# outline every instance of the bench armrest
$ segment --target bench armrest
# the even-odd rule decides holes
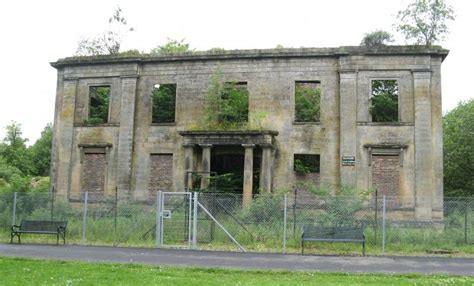
[[[18,225],[12,225],[11,227],[11,231],[14,232],[20,229],[20,226]]]
[[[62,233],[65,232],[66,228],[65,226],[58,226],[57,229],[58,233]]]

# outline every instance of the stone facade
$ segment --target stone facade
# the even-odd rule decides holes
[[[116,187],[121,192],[129,192],[137,198],[146,199],[151,189],[171,186],[172,191],[181,191],[190,185],[187,174],[194,172],[207,172],[212,169],[210,165],[213,147],[230,145],[241,150],[245,163],[243,191],[247,205],[251,200],[251,193],[254,188],[252,164],[258,161],[260,168],[259,189],[265,191],[293,188],[295,181],[294,154],[320,154],[320,171],[317,177],[321,185],[333,187],[348,185],[368,190],[378,183],[380,158],[393,156],[399,159],[397,172],[398,188],[388,192],[404,197],[402,208],[413,212],[418,220],[442,219],[443,198],[441,82],[440,74],[441,64],[449,51],[436,47],[430,48],[391,46],[374,49],[356,47],[230,51],[219,53],[202,52],[189,54],[151,57],[85,57],[61,59],[51,64],[58,72],[52,163],[52,184],[59,193],[68,194],[71,198],[80,196],[85,186],[84,158],[92,150],[100,149],[100,157],[106,159],[103,187],[105,194],[113,193]],[[245,82],[249,95],[249,113],[257,113],[266,115],[257,123],[250,121],[249,131],[230,132],[196,131],[204,113],[210,77],[219,68],[224,81]],[[370,113],[371,81],[384,79],[396,80],[398,84],[398,122],[373,122]],[[295,122],[295,82],[318,82],[321,88],[320,113],[319,121],[307,123]],[[176,84],[176,108],[175,123],[157,124],[151,122],[151,94],[155,84]],[[111,86],[107,123],[94,126],[84,124],[89,112],[89,90],[91,86]],[[161,182],[151,175],[164,168],[155,155],[172,155],[166,164],[173,169],[157,176],[172,176],[172,180]]]

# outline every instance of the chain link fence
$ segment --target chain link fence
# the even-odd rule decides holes
[[[440,218],[426,219],[416,208],[414,198],[374,196],[370,198],[354,197],[317,196],[306,193],[301,194],[296,191],[285,194],[263,194],[254,196],[250,205],[246,207],[241,194],[219,193],[157,193],[145,199],[118,193],[108,196],[86,193],[73,198],[53,193],[0,193],[0,240],[9,243],[11,225],[20,223],[22,219],[39,220],[68,220],[66,243],[89,245],[154,247],[174,247],[216,250],[297,253],[301,252],[301,239],[302,229],[304,225],[325,226],[363,226],[366,239],[367,253],[372,255],[389,254],[474,254],[474,198],[445,198],[437,214]],[[337,254],[360,255],[360,245],[349,243],[315,243],[305,246],[305,252],[315,254]],[[55,236],[25,235],[25,243],[54,243]]]

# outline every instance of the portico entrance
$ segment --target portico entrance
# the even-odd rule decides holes
[[[202,174],[200,185],[200,189],[208,189],[210,182],[210,175],[215,172],[216,174],[228,172],[241,177],[241,188],[243,195],[243,205],[247,206],[251,204],[253,190],[258,188],[260,192],[272,192],[272,175],[274,156],[274,141],[279,132],[273,131],[183,131],[179,134],[184,137],[185,159],[185,185],[189,190],[194,188],[194,180],[188,175],[195,172]],[[256,171],[260,170],[258,180],[254,179]],[[256,157],[259,162],[254,163]]]

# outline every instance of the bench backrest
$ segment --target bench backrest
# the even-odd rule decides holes
[[[313,238],[314,239],[353,239],[360,240],[364,239],[363,228],[362,226],[335,226],[331,227],[325,226],[304,226],[303,231],[302,238],[305,239]]]
[[[29,231],[51,231],[56,232],[58,229],[58,227],[66,228],[67,224],[67,221],[49,221],[29,220],[22,220],[20,226],[20,230]]]

